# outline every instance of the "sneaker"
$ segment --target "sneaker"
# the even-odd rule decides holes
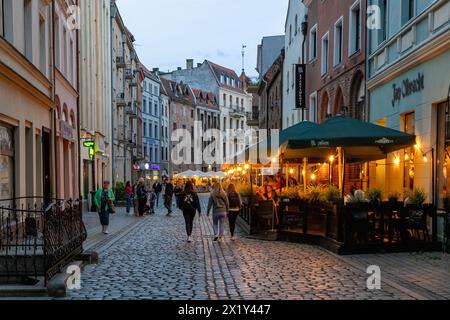
[[[106,229],[103,233],[106,235],[110,234],[109,233],[108,229],[107,231]]]
[[[193,241],[191,236],[188,236],[187,241],[188,243],[192,243]]]

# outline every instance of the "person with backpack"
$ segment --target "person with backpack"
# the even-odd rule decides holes
[[[208,204],[207,215],[209,216],[212,208],[213,214],[213,227],[215,235],[214,238],[214,242],[222,242],[224,233],[224,225],[227,214],[229,210],[229,205],[228,198],[221,184],[216,182],[213,187],[209,200]]]
[[[240,195],[236,190],[236,188],[234,184],[230,184],[228,188],[228,193],[227,193],[229,205],[228,216],[228,217],[231,239],[233,242],[235,239],[235,230],[237,218],[242,208],[242,200]]]
[[[199,198],[197,194],[194,190],[194,186],[193,186],[192,182],[188,181],[185,186],[184,190],[180,196],[180,209],[182,210],[185,221],[187,237],[187,242],[192,242],[192,237],[193,223],[197,210],[200,215],[201,213],[201,208]]]

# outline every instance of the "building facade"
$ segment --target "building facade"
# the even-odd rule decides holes
[[[81,162],[81,172],[80,181],[83,197],[87,200],[90,193],[94,191],[102,185],[102,181],[107,180],[111,181],[112,175],[112,152],[113,142],[112,137],[111,78],[111,51],[110,4],[109,0],[92,1],[88,0],[79,0],[81,17],[79,35],[79,72],[80,86],[79,90],[80,100],[80,141],[82,145],[80,154]],[[91,149],[84,145],[88,142],[94,142],[93,153],[89,154]]]
[[[170,114],[170,100],[169,95],[166,90],[164,85],[162,85],[162,80],[159,76],[159,71],[156,67],[153,71],[158,77],[160,83],[161,83],[160,87],[161,123],[161,140],[160,138],[161,148],[160,152],[161,154],[160,160],[161,168],[161,178],[163,179],[171,176],[170,160],[171,150],[171,137]]]
[[[365,108],[365,61],[366,25],[365,20],[366,0],[324,1],[303,1],[307,7],[308,16],[307,69],[306,99],[308,103],[308,120],[321,122],[329,117],[339,114],[343,114],[366,121]]]
[[[283,84],[282,80],[283,78],[284,52],[283,49],[279,55],[261,79],[258,94],[260,98],[259,121],[259,129],[281,129],[282,112]]]
[[[49,196],[56,196],[55,181],[55,164],[57,160],[54,148],[55,117],[54,108],[54,82],[52,41],[53,37],[53,1],[27,1],[5,0],[0,3],[0,157],[0,199],[9,199],[16,197]]]
[[[381,29],[369,31],[367,60],[369,116],[371,122],[413,134],[418,138],[416,146],[390,155],[386,160],[370,164],[370,186],[382,188],[386,194],[394,192],[407,193],[416,188],[424,189],[428,197],[427,202],[436,204],[440,208],[444,207],[450,185],[449,174],[449,116],[450,108],[449,103],[450,81],[448,70],[450,63],[450,2],[445,0],[401,1],[379,1],[369,2],[381,7]]]
[[[115,1],[111,0],[111,37],[112,81],[111,85],[112,103],[112,116],[111,120],[114,124],[112,131],[114,139],[113,157],[112,161],[114,169],[114,174],[113,181],[125,183],[128,181],[136,180],[142,174],[140,166],[142,160],[142,96],[142,86],[143,74],[141,70],[139,61],[134,46],[134,37],[131,32],[127,29],[123,21]]]
[[[285,25],[285,54],[283,70],[283,107],[282,105],[283,111],[282,129],[285,129],[303,120],[304,114],[301,110],[296,109],[296,89],[295,85],[296,77],[296,65],[303,63],[303,50],[302,46],[304,39],[301,28],[301,25],[305,18],[306,12],[306,7],[301,1],[295,0],[289,0],[288,10]]]
[[[162,126],[162,102],[160,97],[161,95],[161,83],[159,77],[151,72],[143,66],[141,66],[144,76],[144,80],[142,84],[142,139],[143,157],[144,159],[140,167],[144,172],[147,184],[152,185],[157,180],[161,181],[162,176],[161,165],[162,155],[161,151],[162,145],[161,140],[165,130]]]
[[[202,63],[194,67],[194,60],[188,59],[186,65],[186,69],[178,68],[179,69],[161,76],[174,81],[188,83],[191,87],[200,89],[206,92],[213,92],[219,104],[221,114],[220,118],[219,129],[221,129],[224,137],[222,155],[226,158],[231,159],[233,155],[242,151],[250,138],[243,133],[247,132],[247,115],[252,112],[252,95],[245,91],[243,87],[243,83],[234,71],[206,60]]]
[[[275,36],[267,36],[262,38],[261,43],[257,48],[257,63],[256,70],[259,74],[260,78],[265,75],[268,70],[272,65],[278,57],[282,49],[284,49],[285,43],[285,35],[277,35]]]
[[[67,5],[72,6],[77,5],[77,1],[66,1],[58,0],[54,2],[54,34],[55,44],[54,48],[55,64],[55,117],[56,121],[55,132],[55,151],[57,160],[55,164],[56,174],[56,197],[62,199],[78,199],[81,195],[81,191],[79,187],[79,138],[78,117],[79,113],[78,98],[78,73],[77,42],[78,32],[76,28],[70,28],[68,21],[71,13],[68,9]]]
[[[189,170],[195,171],[200,169],[202,166],[194,163],[194,143],[193,139],[195,116],[196,110],[195,97],[191,87],[187,84],[161,78],[161,81],[165,91],[169,97],[169,105],[171,138],[170,140],[171,148],[169,156],[170,162],[170,176]],[[191,136],[191,140],[188,147],[182,149],[176,147],[182,137],[178,137],[179,139],[172,133],[179,129],[187,130]]]

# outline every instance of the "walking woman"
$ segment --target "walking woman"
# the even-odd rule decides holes
[[[145,187],[145,182],[143,178],[139,178],[138,185],[136,189],[136,195],[138,202],[138,213],[139,217],[143,217],[145,213],[145,207],[147,203],[147,191]]]
[[[103,184],[103,187],[98,189],[94,197],[94,204],[96,205],[102,227],[102,231],[105,235],[109,233],[108,229],[109,225],[109,217],[110,213],[114,213],[113,210],[113,202],[115,201],[115,197],[113,192],[110,188],[110,182],[106,180]]]
[[[126,197],[126,213],[129,214],[131,209],[131,206],[133,202],[134,193],[133,192],[133,188],[130,181],[127,181],[125,189]]]
[[[209,199],[207,213],[209,217],[212,208],[213,214],[213,227],[215,235],[214,241],[223,241],[224,230],[225,226],[224,227],[226,217],[229,210],[229,205],[228,198],[223,188],[220,183],[216,182],[213,186],[213,188]]]
[[[228,191],[227,195],[229,204],[228,217],[231,239],[233,242],[235,239],[235,231],[236,221],[239,214],[242,208],[242,200],[239,193],[236,190],[236,188],[234,184],[230,184],[227,191]]]
[[[197,210],[200,215],[201,213],[201,209],[198,194],[194,191],[194,187],[192,182],[188,181],[185,186],[184,190],[180,196],[180,209],[182,210],[185,221],[187,236],[187,242],[192,242],[192,237],[193,223]]]

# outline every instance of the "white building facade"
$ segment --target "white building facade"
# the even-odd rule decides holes
[[[283,71],[283,107],[282,114],[283,116],[281,129],[285,129],[307,119],[303,119],[303,111],[296,109],[296,78],[296,65],[303,62],[302,46],[304,38],[302,34],[301,25],[305,18],[306,12],[306,8],[302,1],[294,0],[290,0],[289,3],[285,26],[285,55]]]

